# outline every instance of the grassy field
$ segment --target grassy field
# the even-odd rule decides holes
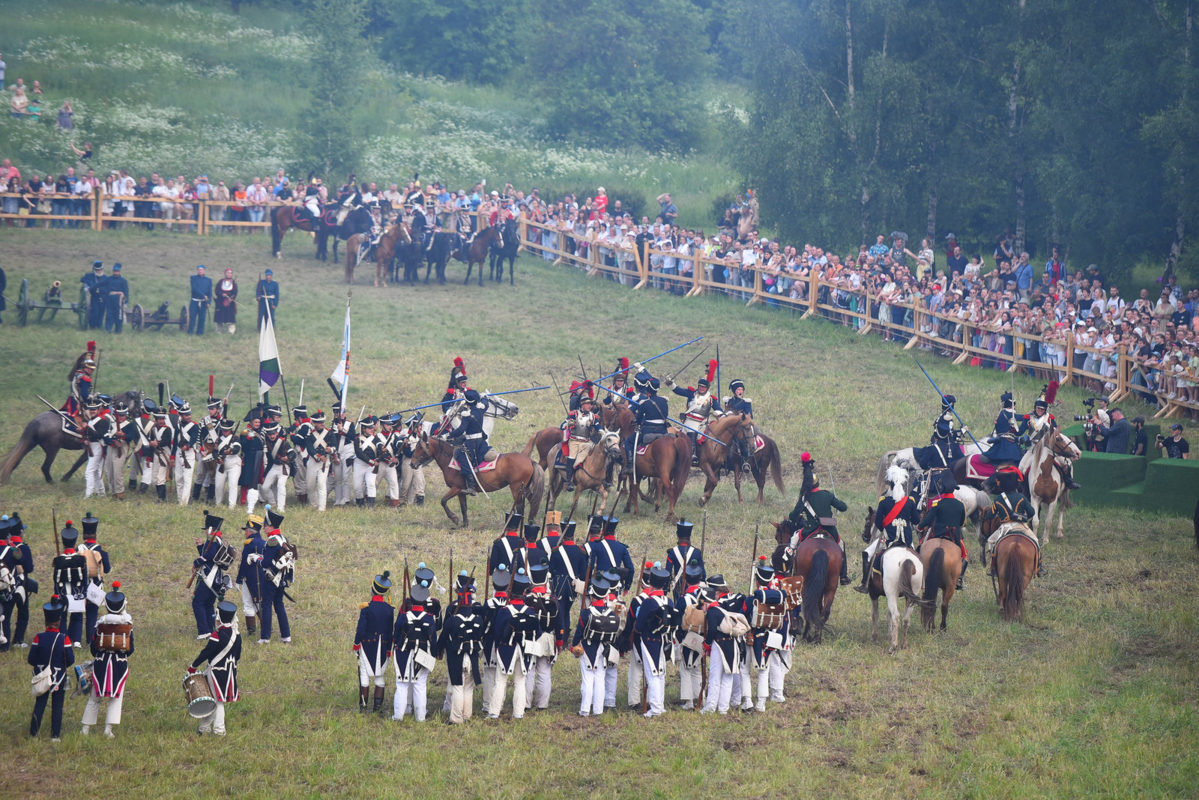
[[[454,532],[435,501],[422,508],[312,511],[290,504],[285,528],[301,550],[291,646],[248,647],[242,661],[243,701],[229,709],[227,738],[197,740],[178,683],[196,652],[186,580],[204,505],[186,508],[136,500],[83,503],[81,479],[46,487],[34,454],[0,490],[0,507],[22,512],[45,586],[51,552],[50,509],[73,519],[92,509],[129,598],[139,644],[117,741],[77,735],[83,701],[69,699],[63,743],[26,737],[30,704],[24,650],[0,655],[0,728],[9,757],[6,780],[15,795],[82,788],[169,797],[235,792],[277,796],[696,796],[760,797],[778,795],[969,797],[1191,797],[1198,779],[1196,560],[1189,520],[1075,508],[1067,517],[1066,538],[1046,548],[1047,578],[1032,584],[1024,623],[999,622],[989,586],[975,565],[966,592],[954,599],[947,634],[911,633],[908,649],[892,657],[869,638],[869,602],[851,591],[839,595],[824,646],[797,648],[785,704],[760,714],[714,718],[675,712],[650,722],[626,711],[587,721],[577,718],[578,671],[569,655],[558,664],[550,712],[451,729],[438,721],[399,724],[357,714],[351,632],[372,574],[424,559],[445,575],[451,545],[456,567],[480,564],[509,502],[472,498],[472,527]],[[355,288],[351,406],[385,411],[439,399],[454,355],[465,357],[473,386],[496,391],[574,375],[580,353],[590,374],[624,357],[645,357],[697,335],[720,345],[723,380],[745,378],[763,428],[781,443],[787,493],[768,488],[765,505],[736,505],[731,485],[721,483],[707,511],[707,561],[737,585],[747,582],[755,528],[785,516],[796,499],[799,452],[812,451],[850,507],[840,526],[853,552],[882,451],[926,440],[938,401],[910,357],[897,347],[823,323],[714,298],[680,299],[588,278],[525,256],[511,286]],[[244,295],[269,264],[283,287],[278,339],[291,401],[306,377],[309,409],[330,402],[323,383],[338,355],[346,289],[335,269],[311,261],[308,239],[289,238],[282,263],[268,258],[266,237],[193,237],[186,234],[2,230],[9,303],[0,336],[0,452],[13,445],[25,420],[42,410],[34,394],[60,401],[71,362],[90,336],[65,322],[16,329],[11,305],[22,277],[38,296],[55,277],[72,289],[93,259],[123,262],[135,303],[180,305],[195,264],[235,268]],[[172,331],[99,335],[101,390],[116,391],[163,381],[196,404],[213,372],[221,388],[234,381],[234,409],[249,404],[258,366],[252,314],[244,304],[238,334],[197,340]],[[988,428],[1009,378],[929,358],[926,366],[975,430]],[[497,427],[493,440],[501,450],[519,450],[533,431],[561,420],[562,408],[549,391],[522,395],[520,417]],[[674,531],[658,514],[622,515],[621,534],[635,554],[663,558]],[[680,503],[681,514],[698,521],[702,479],[692,477]],[[439,666],[430,682],[430,708],[440,708],[446,672]],[[694,354],[685,350],[656,362],[671,375]],[[1016,379],[1021,408],[1030,404],[1040,385]],[[1080,392],[1064,391],[1065,410],[1078,405]],[[430,473],[430,499],[440,496],[440,478]],[[672,671],[666,699],[678,698]]]

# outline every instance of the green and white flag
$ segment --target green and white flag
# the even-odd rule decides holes
[[[267,393],[280,379],[281,371],[277,346],[275,336],[273,321],[268,307],[268,315],[261,328],[259,346],[260,372],[259,393],[261,401]]]

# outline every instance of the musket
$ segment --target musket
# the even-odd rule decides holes
[[[708,432],[702,431],[686,424],[670,416],[665,416],[666,420],[670,421],[683,428],[701,435],[727,448],[729,445],[713,436]],[[597,387],[613,395],[623,398],[623,395],[598,383],[592,383]],[[630,405],[634,406],[638,406],[642,403],[636,401],[631,398],[626,398]]]
[[[704,354],[709,347],[706,346],[694,356],[680,369],[673,374],[669,380],[673,383],[675,378],[684,372],[696,360]]]
[[[754,576],[754,572],[756,567],[759,532],[759,524],[755,523],[755,533],[753,549],[753,555],[751,561],[749,591],[752,595],[753,590]]]
[[[719,355],[719,345],[717,342],[716,349],[716,357],[717,365],[716,380],[717,386],[716,397],[719,397],[721,389],[720,370],[721,363]]]
[[[403,591],[403,596],[401,601],[400,610],[401,613],[406,613],[407,609],[407,602],[410,585],[409,584],[409,569],[407,557],[405,556],[404,560]]]
[[[64,412],[39,395],[34,395],[49,408],[63,419],[69,422],[74,426],[76,421],[73,419]]]
[[[222,404],[223,412],[224,416],[228,417],[228,404],[229,398],[234,387],[234,384],[231,382],[230,386],[222,400]]]
[[[646,359],[636,362],[643,365],[689,345],[693,344],[705,338],[701,336],[671,348],[661,353]],[[597,384],[601,381],[606,380],[626,370],[620,369],[596,379],[593,383]]]
[[[703,515],[701,527],[701,544],[700,551],[702,555],[706,539],[706,521],[707,511],[705,510]]]
[[[98,375],[100,360],[100,350],[97,345],[93,361],[94,360],[95,365],[93,370],[92,381],[92,392],[98,392]]]
[[[305,382],[304,378],[301,379],[301,384],[298,402],[298,406],[303,406],[303,398]]]
[[[61,554],[62,550],[56,518],[56,510],[52,508],[52,525],[56,549],[55,551],[56,555]]]
[[[967,432],[973,442],[981,450],[983,449],[959,415],[957,414],[956,410],[952,405],[946,404],[955,417]],[[944,404],[945,396],[916,357],[914,360],[917,365],[941,398]]]

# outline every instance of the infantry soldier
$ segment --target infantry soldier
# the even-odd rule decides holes
[[[713,575],[707,582],[716,599],[707,606],[705,628],[705,652],[710,655],[708,694],[701,713],[719,712],[726,715],[731,702],[734,676],[739,674],[743,654],[740,640],[748,631],[748,626],[742,613],[744,606],[742,598],[738,595],[730,595],[728,586],[722,575]],[[741,622],[742,628],[736,626]]]
[[[282,644],[291,643],[290,625],[284,601],[287,589],[294,580],[295,548],[289,544],[280,529],[284,517],[268,504],[265,510],[265,528],[267,536],[261,559],[262,573],[261,587],[262,593],[261,615],[262,619],[261,631],[258,644],[268,644],[271,637],[272,611],[278,618]]]
[[[81,734],[87,735],[98,720],[101,698],[107,698],[107,704],[104,734],[106,738],[114,738],[113,726],[120,724],[122,714],[123,694],[129,671],[128,658],[134,651],[134,640],[131,617],[127,612],[126,596],[120,590],[121,583],[115,580],[111,591],[105,595],[104,604],[106,613],[100,617],[97,631],[90,639],[90,648],[93,656],[91,680],[92,687],[82,718]]]
[[[143,400],[140,418],[134,422],[138,429],[138,436],[137,457],[133,459],[133,463],[130,469],[129,487],[131,491],[136,487],[139,493],[146,493],[152,483],[153,467],[155,460],[154,436],[153,432],[156,422],[152,413],[158,410],[154,401],[147,398]]]
[[[214,493],[218,501],[225,500],[229,508],[234,508],[237,501],[240,477],[242,466],[241,443],[231,419],[225,418],[219,421],[215,440],[212,450],[215,467],[214,484]]]
[[[223,418],[222,401],[214,396],[207,399],[206,414],[199,422],[200,431],[197,460],[192,492],[192,500],[199,500],[203,493],[209,502],[214,502],[216,497],[215,482],[216,470],[218,462],[214,453],[215,445],[220,433],[219,425]]]
[[[382,574],[374,577],[372,584],[372,595],[369,601],[361,605],[353,647],[359,662],[359,710],[365,713],[372,685],[374,689],[373,711],[377,713],[382,708],[385,691],[385,671],[392,654],[393,642],[392,637],[395,611],[388,598],[392,583],[389,578],[390,572],[385,570]]]
[[[676,385],[672,379],[666,379],[664,384],[676,394],[685,398],[687,404],[681,420],[694,429],[686,431],[692,443],[692,450],[698,460],[698,450],[696,443],[699,432],[703,430],[712,414],[720,415],[721,408],[719,399],[713,396],[710,391],[711,382],[715,379],[718,362],[714,359],[709,361],[706,376],[698,380],[696,387],[683,388]]]
[[[287,487],[287,480],[291,462],[291,448],[288,437],[284,434],[279,423],[272,421],[262,428],[266,439],[264,444],[265,472],[261,490],[263,498],[281,513],[285,510]]]
[[[73,646],[78,648],[79,644],[61,631],[62,617],[66,610],[57,593],[43,607],[46,629],[35,636],[27,661],[32,668],[35,677],[47,670],[49,675],[49,689],[41,694],[36,694],[30,726],[30,737],[36,737],[40,728],[46,705],[49,700],[52,706],[51,735],[54,742],[60,741],[65,692],[68,681],[69,669],[74,663]]]
[[[502,565],[510,574],[524,543],[521,536],[523,516],[518,512],[513,511],[506,516],[503,533],[493,541],[487,566],[489,573],[492,573]]]
[[[286,436],[291,449],[291,457],[290,470],[292,480],[299,502],[303,505],[308,505],[307,455],[304,449],[304,443],[312,426],[306,405],[299,405],[292,409],[293,423],[286,431]]]
[[[355,505],[374,507],[377,493],[377,469],[379,461],[378,444],[375,433],[376,421],[372,415],[361,420],[358,436],[354,438],[353,486]]]
[[[610,516],[603,519],[602,539],[589,545],[590,574],[597,575],[610,570],[618,573],[622,585],[626,587],[630,586],[634,575],[634,565],[627,546],[615,538],[619,521],[616,517]]]
[[[742,710],[765,712],[767,696],[772,697],[778,702],[782,702],[782,688],[785,669],[782,659],[784,643],[789,637],[787,626],[789,615],[781,614],[782,626],[776,629],[764,624],[767,615],[758,613],[784,608],[784,597],[776,582],[774,569],[763,554],[754,566],[752,590],[745,600],[746,616],[751,622],[751,635],[747,642],[747,651],[741,667]],[[754,687],[753,672],[756,672],[757,703],[753,703]]]
[[[640,660],[643,666],[646,686],[646,702],[648,707],[643,716],[651,718],[664,713],[665,685],[665,669],[669,656],[669,649],[673,630],[676,626],[677,609],[665,598],[665,591],[670,582],[670,573],[656,561],[646,576],[649,586],[636,614],[636,627],[640,648]]]
[[[303,440],[302,451],[306,461],[306,470],[308,478],[307,494],[314,502],[318,510],[322,511],[326,509],[328,491],[327,484],[331,461],[337,460],[337,450],[334,444],[333,431],[325,426],[326,416],[320,408],[311,416],[311,426]]]
[[[37,581],[32,577],[34,563],[30,546],[22,541],[25,527],[18,513],[13,513],[7,523],[9,551],[3,559],[13,573],[16,583],[13,593],[14,600],[13,605],[6,606],[4,612],[7,624],[12,621],[8,619],[15,607],[16,616],[15,627],[11,636],[6,636],[9,640],[9,645],[15,645],[20,648],[28,647],[25,640],[29,616],[30,595],[38,591]]]
[[[941,473],[940,484],[940,495],[930,499],[929,505],[919,523],[919,528],[922,532],[931,528],[932,538],[943,538],[958,544],[961,549],[962,565],[956,588],[960,590],[964,588],[964,575],[968,566],[968,556],[962,536],[961,529],[965,522],[965,509],[963,503],[954,496],[957,484],[951,471],[946,470]]]
[[[214,711],[201,720],[198,730],[200,734],[212,733],[218,736],[225,736],[225,705],[240,700],[237,673],[242,647],[241,637],[236,628],[237,607],[233,603],[222,601],[217,607],[219,622],[216,630],[208,637],[204,648],[187,669],[187,675],[195,674],[201,664],[208,662],[208,679],[216,704]]]
[[[265,543],[261,536],[261,531],[264,519],[256,515],[249,515],[244,529],[245,537],[238,570],[235,581],[239,589],[248,634],[256,633],[256,621],[262,602],[262,572],[261,563]]]
[[[640,704],[645,674],[642,659],[640,636],[635,624],[639,611],[651,588],[649,584],[649,572],[652,568],[652,562],[644,562],[636,595],[630,600],[617,643],[618,652],[628,655],[627,686],[627,705],[630,710],[636,709]],[[615,572],[604,570],[598,573],[607,580],[616,592],[621,585]],[[628,586],[629,582],[625,580],[624,585]]]
[[[514,719],[523,719],[526,707],[526,668],[524,652],[524,643],[528,632],[535,630],[537,622],[535,616],[527,611],[524,596],[530,584],[530,579],[523,569],[513,575],[511,585],[511,597],[506,605],[497,608],[494,619],[492,639],[495,647],[497,662],[491,698],[488,708],[489,718],[496,719],[503,708],[509,676],[513,678],[513,689],[512,702]]]
[[[179,505],[187,505],[192,497],[192,485],[202,430],[201,426],[192,419],[192,411],[189,403],[185,402],[178,409],[178,418],[175,422],[175,432],[173,438],[175,449],[172,460],[174,464],[174,479]]]
[[[171,453],[173,448],[174,430],[168,423],[168,415],[165,409],[158,408],[153,412],[154,422],[150,430],[148,438],[152,452],[151,481],[155,488],[159,502],[166,502],[167,496],[167,483],[168,477],[171,473]]]
[[[400,487],[398,475],[398,468],[401,457],[401,451],[406,433],[396,427],[397,419],[394,415],[379,417],[379,431],[376,437],[376,451],[378,463],[376,482],[376,494],[378,490],[378,476],[387,482],[387,502],[390,507],[398,507],[400,503]]]
[[[87,599],[85,617],[85,639],[90,642],[94,632],[101,602],[94,602],[93,598],[98,600],[104,595],[103,586],[104,577],[112,570],[109,555],[97,542],[97,535],[99,520],[89,511],[81,521],[84,543],[78,546],[78,551],[83,554],[87,562],[89,586],[87,592]]]
[[[110,430],[111,422],[106,408],[98,396],[93,394],[88,399],[85,404],[83,436],[88,455],[85,476],[85,499],[95,496],[105,496],[105,488],[103,479],[104,441]]]
[[[340,402],[333,405],[334,418],[332,428],[332,439],[330,443],[337,456],[333,463],[335,506],[347,505],[353,498],[353,466],[355,458],[354,443],[356,436],[356,425],[348,420]]]
[[[703,639],[697,632],[689,632],[679,641],[680,649],[679,667],[680,681],[680,700],[685,710],[693,710],[700,701],[703,685],[702,666],[703,652]],[[686,590],[675,603],[681,614],[690,608],[698,608],[702,611],[712,599],[707,587],[702,581],[701,568],[697,565],[689,565],[684,569]],[[697,642],[694,637],[699,637]]]
[[[666,564],[671,576],[670,587],[673,597],[676,601],[680,599],[689,585],[702,581],[706,575],[702,551],[691,544],[694,524],[682,518],[676,524],[677,545],[667,551]],[[686,568],[693,565],[698,568],[699,581],[691,581]]]
[[[904,492],[903,484],[899,480],[887,477],[888,494],[880,498],[875,514],[874,523],[877,534],[862,554],[863,575],[860,584],[854,587],[855,591],[866,594],[869,590],[870,577],[872,573],[872,563],[877,560],[881,564],[882,552],[894,545],[913,547],[913,532],[919,523],[919,515],[916,502]]]
[[[619,621],[606,600],[610,588],[606,581],[596,578],[587,589],[587,602],[581,610],[572,641],[571,652],[580,659],[581,690],[580,716],[600,716],[604,710],[605,689],[604,679],[608,655],[616,638],[619,627]]]
[[[111,425],[104,439],[104,455],[103,476],[110,489],[117,499],[124,499],[125,493],[124,470],[130,454],[139,441],[139,432],[136,423],[130,419],[128,405],[122,401],[114,405]]]
[[[75,647],[81,647],[83,638],[86,600],[87,574],[87,559],[84,554],[76,550],[79,534],[69,519],[60,534],[63,552],[53,559],[53,577],[54,593],[66,603],[66,631]]]
[[[193,562],[193,576],[197,578],[192,601],[192,606],[197,628],[197,640],[207,638],[213,631],[214,606],[225,592],[225,576],[222,564],[231,565],[231,561],[226,561],[228,545],[224,541],[220,528],[223,520],[204,511],[205,538],[195,540],[197,555]]]
[[[6,652],[10,649],[11,617],[16,600],[15,591],[19,582],[18,573],[20,562],[18,552],[8,544],[8,539],[11,522],[6,513],[0,517],[0,652]]]
[[[1020,492],[1019,485],[1022,475],[1016,466],[1005,466],[998,471],[997,475],[1000,491],[984,514],[984,519],[994,519],[999,522],[985,544],[985,561],[989,559],[997,542],[1010,528],[1014,524],[1026,525],[1036,519],[1036,511],[1026,496]],[[1044,572],[1041,565],[1040,552],[1038,547],[1037,558],[1037,577],[1044,577]],[[991,558],[990,575],[997,576],[997,567]]]
[[[205,265],[197,265],[196,274],[190,277],[190,294],[188,325],[188,334],[203,335],[207,316],[207,310],[213,299],[213,280],[205,275]]]
[[[423,467],[414,467],[412,463],[413,447],[415,442],[419,441],[419,436],[422,429],[422,422],[419,414],[408,421],[405,435],[399,451],[400,457],[401,480],[399,497],[401,506],[413,501],[418,506],[423,505],[425,494],[425,476]]]
[[[536,626],[526,632],[524,646],[526,669],[526,696],[529,702],[529,709],[547,710],[552,689],[552,668],[563,642],[558,625],[558,602],[550,591],[548,563],[537,549],[540,560],[534,561],[532,555],[525,556],[533,563],[526,569],[530,580],[530,587],[525,596],[527,611],[536,621]]]
[[[508,589],[511,584],[511,573],[506,565],[500,564],[488,576],[494,591],[493,596],[486,600],[484,606],[484,624],[482,684],[482,711],[489,716],[496,679],[496,674],[500,667],[499,657],[496,642],[496,614],[508,604]],[[494,714],[498,716],[498,707]]]
[[[574,541],[576,525],[575,520],[569,520],[564,526],[557,545],[551,552],[549,563],[552,591],[558,602],[558,628],[564,633],[571,629],[571,609],[577,596],[581,598],[581,605],[585,605],[587,599],[583,597],[586,587],[588,557],[583,547]]]
[[[802,541],[818,531],[823,531],[835,539],[844,553],[844,546],[836,526],[833,510],[847,512],[847,505],[830,491],[821,489],[819,485],[819,479],[815,472],[815,462],[808,452],[804,452],[801,457],[803,476],[800,497],[788,518],[794,526],[802,526],[800,533],[793,537],[792,546],[795,547]],[[843,555],[840,577],[840,585],[848,585],[850,581],[848,577],[846,560]]]
[[[265,472],[265,444],[261,430],[262,418],[252,414],[247,421],[248,425],[239,439],[242,463],[238,481],[239,499],[246,504],[247,513],[253,513],[260,495],[260,488]]]
[[[478,678],[478,655],[481,650],[485,626],[483,607],[474,600],[474,582],[466,572],[462,570],[456,579],[457,601],[448,607],[444,624],[437,643],[436,655],[445,658],[448,673],[449,693],[449,724],[461,724],[472,716],[474,686]]]
[[[427,707],[427,678],[435,662],[433,652],[438,633],[438,626],[436,616],[426,609],[425,603],[429,600],[429,588],[418,580],[409,589],[409,596],[401,613],[397,615],[393,634],[396,689],[393,701],[393,720],[398,721],[402,720],[411,701],[416,722],[425,722]]]

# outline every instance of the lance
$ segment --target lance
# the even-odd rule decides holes
[[[719,397],[722,385],[720,377],[720,372],[721,364],[719,354],[719,343],[716,346],[716,360],[717,364],[716,371],[716,377],[717,387],[715,396]]]
[[[76,422],[64,412],[39,395],[34,395],[51,410],[58,414],[63,419],[69,422],[74,426]]]
[[[305,379],[302,377],[300,390],[299,394],[298,405],[301,406],[303,405],[303,398],[305,383]]]
[[[701,336],[671,348],[659,354],[637,362],[643,366],[647,363],[662,357],[670,353],[699,341],[704,338]],[[594,383],[606,380],[613,377],[618,374],[626,370],[621,369],[596,379]]]
[[[696,433],[714,441],[723,446],[728,447],[726,443],[718,439],[710,434],[692,427],[674,418],[667,416],[666,419],[685,429]],[[624,397],[621,394],[598,383],[592,384],[603,390],[618,397]],[[633,400],[629,397],[628,401],[631,405],[638,406],[642,403]]]
[[[954,416],[965,429],[973,442],[981,450],[983,449],[964,422],[953,407],[952,405],[946,403],[949,409]],[[914,360],[917,365],[941,398],[944,404],[945,396],[919,361],[915,357]]]
[[[526,388],[524,389],[509,390],[498,392],[487,392],[482,395],[484,398],[504,395],[549,389],[549,385]],[[443,401],[437,402],[416,407],[404,409],[392,413],[400,414],[432,408],[441,406]]]
[[[675,372],[673,376],[671,376],[670,381],[672,382],[697,360],[700,357],[705,353],[708,347],[706,346],[688,361],[682,368]]]

